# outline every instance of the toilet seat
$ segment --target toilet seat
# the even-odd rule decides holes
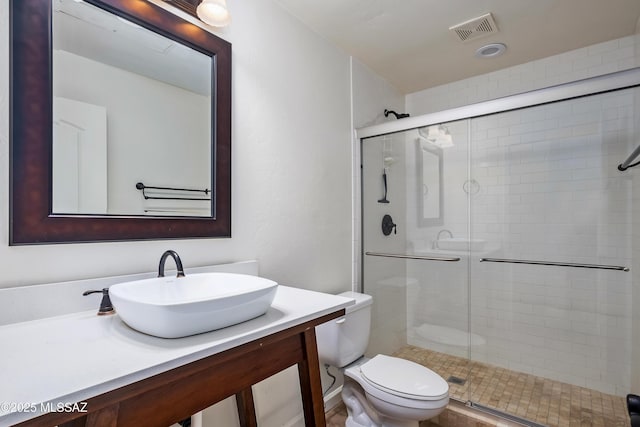
[[[344,370],[345,376],[353,380],[359,384],[367,395],[370,402],[379,401],[373,406],[390,405],[399,408],[421,411],[426,410],[440,410],[445,407],[449,400],[448,393],[448,383],[432,371],[425,367],[406,360],[382,355],[379,355],[369,360],[365,359],[353,364]],[[363,369],[380,382],[382,379],[371,372],[382,366],[383,371],[378,372],[384,372],[395,375],[393,370],[399,367],[400,371],[407,372],[407,366],[412,366],[416,364],[419,369],[408,368],[410,372],[417,373],[417,377],[424,381],[431,380],[431,375],[437,375],[432,384],[436,384],[432,394],[418,388],[401,387],[393,381],[384,385],[374,382],[363,374]],[[373,359],[375,362],[366,367]],[[409,378],[405,374],[402,378]],[[399,387],[403,390],[395,390]]]
[[[412,361],[383,355],[378,355],[360,366],[362,378],[372,386],[395,396],[417,400],[426,400],[430,401],[439,400],[447,397],[449,388],[447,382],[437,374],[429,369]]]

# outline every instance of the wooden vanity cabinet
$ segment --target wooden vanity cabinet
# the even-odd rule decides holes
[[[59,412],[49,413],[18,424],[19,426],[102,427],[132,427],[149,426],[167,427],[228,397],[235,395],[241,427],[257,426],[251,386],[297,363],[306,426],[326,427],[322,392],[316,343],[315,326],[344,315],[344,308],[331,313],[219,353],[88,399],[85,413],[74,412],[70,413]]]

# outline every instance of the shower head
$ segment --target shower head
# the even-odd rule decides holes
[[[406,113],[398,113],[392,110],[389,110],[385,109],[384,112],[384,116],[388,118],[389,114],[393,114],[396,118],[396,119],[400,119],[410,117],[410,114]]]

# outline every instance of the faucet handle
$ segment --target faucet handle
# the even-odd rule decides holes
[[[395,235],[396,233],[397,235],[397,226],[393,221],[391,216],[387,214],[385,214],[382,221],[382,231],[385,236],[389,236],[393,230]]]
[[[100,293],[104,296],[101,301],[99,310],[97,314],[100,315],[108,315],[115,314],[115,309],[114,309],[109,296],[109,288],[104,288],[101,290],[90,290],[86,291],[81,295],[85,296],[96,293]]]

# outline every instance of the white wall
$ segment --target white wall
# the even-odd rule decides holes
[[[317,36],[269,0],[247,0],[228,3],[234,21],[221,35],[233,44],[233,64],[232,239],[210,239],[8,247],[9,93],[8,2],[0,1],[0,193],[0,205],[3,219],[0,228],[1,288],[149,271],[155,270],[162,251],[171,248],[179,253],[186,267],[214,264],[247,259],[258,259],[261,275],[291,286],[335,293],[351,289],[352,208],[351,177],[350,69],[348,56]],[[259,410],[262,426],[280,426],[290,422],[292,414],[299,414],[299,397],[293,375],[284,373],[271,395],[283,395],[290,404],[286,406],[258,399]],[[226,410],[223,404],[221,419],[235,417],[232,410]]]
[[[388,121],[395,120],[394,116],[384,117],[384,109],[393,110],[400,113],[403,112],[405,99],[404,95],[387,81],[378,75],[357,59],[352,58],[352,67],[353,115],[353,123],[355,129],[370,126]]]

